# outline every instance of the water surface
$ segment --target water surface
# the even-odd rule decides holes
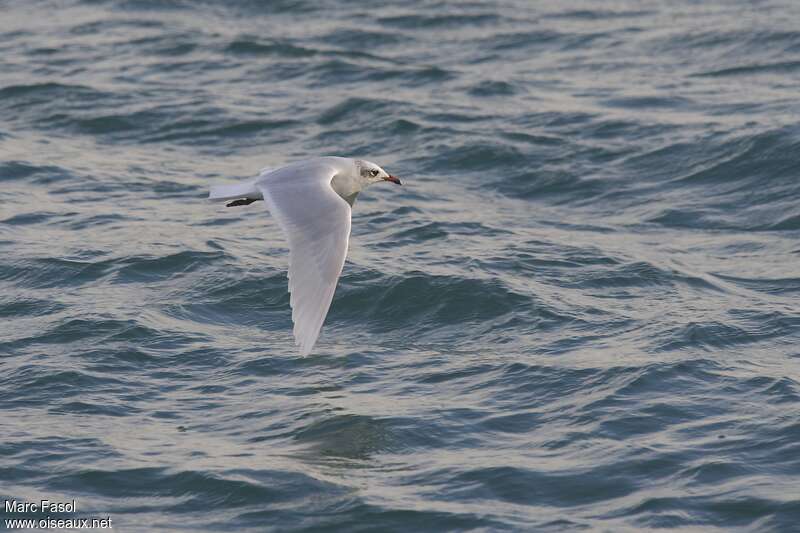
[[[585,530],[790,531],[800,522],[800,179],[800,106],[800,7],[791,2],[468,2],[154,2],[146,0],[10,1],[0,10],[0,499],[77,501],[76,517],[111,517],[118,531],[412,531]],[[293,344],[286,280],[287,248],[279,229],[260,204],[234,210],[206,202],[208,184],[246,178],[262,168],[323,154],[368,157],[403,179],[404,187],[374,186],[356,202],[349,257],[315,354],[302,359]]]

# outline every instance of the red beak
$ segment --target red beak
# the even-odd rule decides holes
[[[401,181],[396,177],[392,175],[388,175],[390,176],[384,178],[385,182],[386,181],[392,182],[398,185],[401,185]]]

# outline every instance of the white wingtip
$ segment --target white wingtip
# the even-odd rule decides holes
[[[300,354],[306,356],[311,353],[321,332],[346,256],[351,224],[350,205],[335,192],[331,185],[331,179],[341,170],[326,159],[320,159],[289,166],[264,175],[255,184],[262,194],[268,209],[286,234],[290,251],[288,276],[294,338]]]

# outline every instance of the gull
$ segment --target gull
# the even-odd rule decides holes
[[[209,200],[229,201],[228,207],[248,205],[263,199],[267,208],[282,229],[288,241],[290,251],[289,255],[288,284],[295,342],[303,356],[311,353],[331,304],[334,292],[345,261],[351,226],[351,209],[359,192],[370,184],[385,181],[401,184],[398,178],[388,173],[376,164],[365,160],[339,157],[321,157],[293,163],[277,169],[263,168],[257,177],[235,184],[210,186]]]

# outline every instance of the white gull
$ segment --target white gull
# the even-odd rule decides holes
[[[267,208],[286,234],[290,250],[288,278],[295,341],[303,355],[308,355],[313,349],[328,311],[346,256],[351,226],[351,208],[359,192],[372,183],[387,181],[400,184],[400,180],[389,174],[376,164],[365,160],[336,157],[321,157],[298,162],[276,169],[263,169],[257,177],[237,184],[212,186],[209,195],[210,200],[232,200],[227,207],[246,205],[264,199]]]

